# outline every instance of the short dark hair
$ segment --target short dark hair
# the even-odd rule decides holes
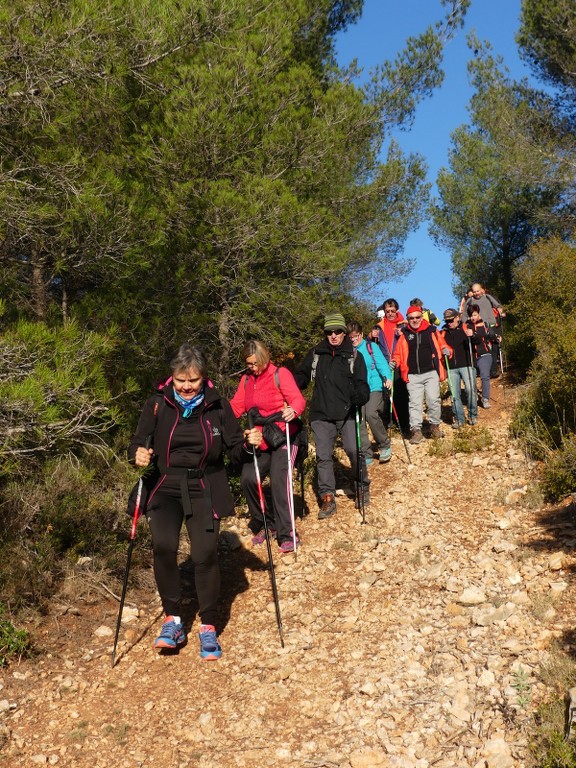
[[[348,333],[356,332],[361,334],[362,332],[362,327],[360,323],[356,321],[352,321],[348,323],[347,329]]]
[[[399,310],[399,303],[393,298],[389,298],[384,301],[383,305],[384,309],[388,306],[392,306],[397,310]]]
[[[467,309],[467,313],[470,318],[472,314],[472,313],[477,312],[480,314],[480,308],[478,304],[472,303],[468,305]]]
[[[207,363],[204,353],[197,347],[189,343],[183,343],[180,347],[175,355],[170,362],[169,366],[172,374],[192,369],[199,373],[203,378],[207,378]]]

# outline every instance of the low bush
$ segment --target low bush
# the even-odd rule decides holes
[[[0,603],[0,667],[8,666],[12,661],[18,660],[31,654],[31,641],[27,630],[17,629],[12,622],[5,614],[6,608]]]

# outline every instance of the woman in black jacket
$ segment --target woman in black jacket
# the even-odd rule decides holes
[[[181,588],[177,556],[181,526],[184,521],[189,535],[201,624],[199,636],[201,658],[208,660],[218,659],[222,653],[216,630],[220,575],[217,552],[220,518],[233,515],[234,507],[223,460],[225,452],[235,464],[253,460],[253,452],[261,441],[261,432],[255,428],[243,434],[227,400],[217,393],[207,376],[205,357],[199,349],[189,344],[183,344],[170,364],[171,376],[146,403],[128,450],[129,461],[142,468],[149,466],[153,456],[155,465],[145,511],[152,532],[154,573],[166,618],[153,646],[159,650],[177,648],[187,640],[180,610]],[[145,447],[150,435],[152,448]]]
[[[471,340],[474,348],[475,362],[481,381],[482,393],[481,397],[482,407],[486,409],[491,408],[490,399],[490,372],[492,364],[492,344],[497,338],[492,327],[488,326],[481,318],[480,309],[478,304],[470,304],[467,309],[467,313],[469,317],[465,327],[474,331]]]

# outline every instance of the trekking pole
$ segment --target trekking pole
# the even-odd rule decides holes
[[[470,375],[471,379],[470,386],[470,391],[472,396],[477,401],[478,398],[477,385],[476,381],[477,377],[472,345],[471,339],[468,335],[468,339],[470,362]],[[468,404],[468,409],[470,406]]]
[[[400,433],[408,459],[408,464],[412,464],[406,441],[403,434],[400,424],[396,408],[393,403],[392,400],[392,407],[393,411]]]
[[[388,434],[389,439],[391,439],[392,426],[393,422],[393,407],[394,385],[394,371],[392,371],[391,387],[389,391],[390,405],[389,421]]]
[[[297,544],[295,524],[294,499],[293,486],[293,474],[292,467],[291,446],[289,430],[289,423],[286,421],[286,443],[288,467],[288,482],[289,490],[288,497],[289,509],[292,531],[294,558],[296,562],[297,556]]]
[[[356,435],[357,461],[357,496],[358,508],[360,509],[362,517],[362,524],[366,524],[365,510],[364,486],[362,468],[361,443],[360,416],[361,409],[358,405],[355,410]]]
[[[123,610],[127,589],[128,579],[132,555],[136,534],[137,525],[140,515],[140,508],[143,485],[143,472],[138,482],[134,514],[132,520],[127,558],[124,575],[123,584],[120,602],[111,661],[112,669],[115,665],[115,658],[121,623]],[[146,439],[144,446],[147,449],[151,447],[152,435],[149,435]]]
[[[263,517],[264,529],[268,555],[272,588],[275,606],[276,617],[281,646],[284,649],[284,642],[279,600],[273,560],[269,530],[266,517],[266,511],[256,451],[254,446],[254,466],[261,512]],[[254,425],[254,415],[249,411],[247,415],[249,428],[252,429]]]
[[[450,372],[449,359],[447,355],[444,355],[444,358],[447,371],[447,377],[450,394],[454,413],[454,406],[455,400],[454,393],[453,384],[451,380]]]
[[[502,353],[503,335],[503,318],[501,318],[501,330],[499,346],[499,357],[500,367],[502,379],[503,401],[504,408],[506,406],[506,399],[505,392],[504,375],[503,352]]]

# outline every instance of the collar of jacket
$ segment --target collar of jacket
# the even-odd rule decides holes
[[[205,397],[204,402],[205,406],[210,406],[214,403],[220,400],[220,396],[214,386],[213,382],[208,378],[205,382],[205,392],[204,390]],[[175,407],[178,407],[174,399],[173,394],[172,378],[171,377],[166,381],[162,382],[158,387],[158,391],[162,394],[169,403]]]
[[[427,329],[431,327],[430,323],[427,320],[423,319],[420,325],[416,330],[409,325],[403,329],[404,333],[420,333]]]

